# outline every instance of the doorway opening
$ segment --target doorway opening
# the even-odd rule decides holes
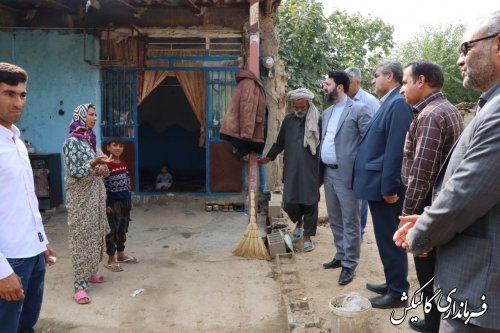
[[[200,125],[176,76],[167,76],[142,102],[138,107],[138,139],[139,191],[144,192],[157,192],[156,185],[156,178],[159,173],[162,164],[167,164],[169,173],[174,177],[172,185],[167,191],[172,192],[205,192],[206,157],[205,148],[199,147]]]

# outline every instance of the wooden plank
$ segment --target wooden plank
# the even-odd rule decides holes
[[[122,4],[130,9],[132,9],[136,14],[137,12],[137,7],[136,7],[132,5],[126,0],[114,0],[114,1]]]
[[[8,11],[14,14],[19,15],[25,15],[25,13],[24,12],[13,8],[3,4],[0,4],[0,9],[2,9],[6,11]]]
[[[58,0],[42,0],[42,5],[44,5],[51,8],[58,9],[65,11],[73,15],[76,15],[77,13],[77,9],[72,7],[70,7],[62,3]]]
[[[183,2],[187,4],[193,9],[196,11],[196,14],[200,14],[202,10],[199,6],[195,4],[193,0],[183,0]]]

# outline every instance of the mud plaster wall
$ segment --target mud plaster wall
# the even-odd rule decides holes
[[[285,115],[286,109],[286,92],[285,88],[286,82],[286,75],[283,61],[279,57],[278,53],[279,47],[279,37],[276,25],[277,7],[274,7],[270,15],[262,15],[260,29],[261,33],[260,44],[260,51],[261,57],[266,56],[272,56],[275,61],[274,72],[271,72],[271,77],[267,76],[260,76],[266,90],[267,100],[267,104],[269,112],[268,121],[268,130],[266,144],[264,152],[266,154],[276,140],[281,123]],[[282,185],[282,153],[274,162],[266,164],[266,180],[268,188],[272,190]]]

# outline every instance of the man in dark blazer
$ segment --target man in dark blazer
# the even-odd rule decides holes
[[[405,137],[413,118],[411,108],[400,93],[403,71],[400,63],[393,61],[385,61],[374,67],[372,85],[376,93],[381,99],[381,106],[369,124],[365,135],[361,140],[354,166],[353,191],[355,196],[360,199],[368,200],[374,228],[375,236],[380,256],[383,264],[386,281],[381,284],[367,284],[367,288],[382,295],[369,299],[374,308],[388,308],[403,307],[408,303],[402,299],[404,293],[408,294],[409,284],[407,280],[408,267],[407,254],[394,244],[392,237],[397,229],[404,199],[405,189],[401,179],[401,170]]]
[[[432,205],[426,208],[422,214],[402,217],[401,222],[408,222],[394,234],[394,241],[416,255],[420,255],[437,246],[434,282],[434,287],[441,291],[434,301],[441,298],[439,311],[444,312],[445,319],[441,320],[439,333],[464,332],[487,333],[500,331],[500,11],[496,11],[465,34],[457,63],[462,73],[464,87],[483,92],[479,100],[475,118],[466,128],[439,172],[434,188]],[[446,318],[447,309],[454,310]]]

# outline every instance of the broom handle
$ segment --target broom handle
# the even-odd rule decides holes
[[[247,194],[249,199],[250,207],[252,206],[250,193],[253,191],[254,195],[255,210],[256,214],[258,210],[258,192],[259,194],[258,187],[258,162],[259,156],[256,152],[251,152],[249,157],[248,164],[248,192]],[[249,214],[249,223],[251,214]]]

